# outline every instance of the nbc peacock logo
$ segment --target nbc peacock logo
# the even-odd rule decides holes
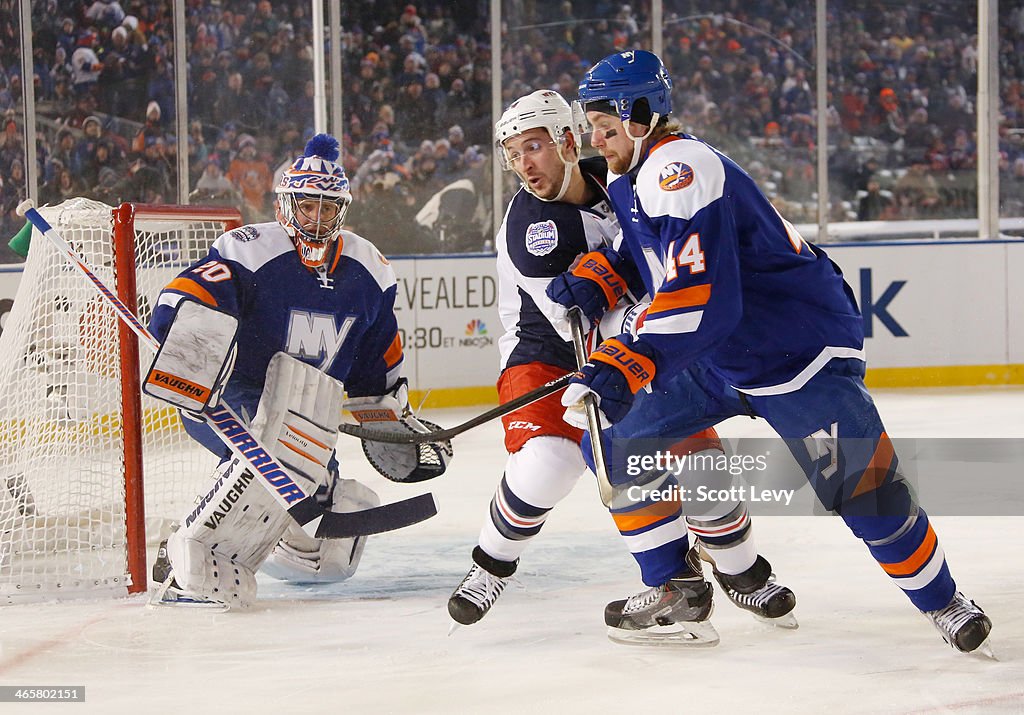
[[[493,338],[488,335],[488,331],[485,322],[479,319],[473,319],[466,324],[465,335],[468,337],[460,338],[459,345],[465,347],[476,347],[483,348],[493,345]]]

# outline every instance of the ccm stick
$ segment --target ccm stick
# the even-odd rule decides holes
[[[349,538],[402,528],[434,516],[437,512],[432,494],[428,493],[397,502],[357,512],[334,512],[323,509],[296,481],[283,466],[271,456],[228,405],[222,404],[203,413],[207,423],[235,456],[241,460],[275,499],[306,532],[318,538]],[[78,269],[114,308],[119,316],[148,347],[156,351],[160,344],[137,318],[97,276],[90,266],[36,210],[31,199],[21,203],[16,210],[57,247],[64,257]]]
[[[339,432],[365,440],[396,444],[416,444],[448,440],[475,427],[523,407],[565,388],[575,373],[567,373],[510,401],[489,410],[454,427],[421,433],[396,433],[377,430],[350,423],[341,423],[338,428]]]

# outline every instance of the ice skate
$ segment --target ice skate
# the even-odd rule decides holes
[[[713,588],[692,565],[689,569],[661,586],[651,588],[625,599],[609,603],[605,610],[605,622],[608,627],[608,636],[613,641],[629,645],[714,646],[720,641],[719,635],[709,620],[713,607]]]
[[[156,588],[151,594],[147,604],[148,608],[156,608],[169,606],[178,607],[197,608],[215,611],[229,611],[230,605],[225,601],[217,600],[182,588],[175,579],[167,553],[167,542],[165,538],[158,548],[155,560],[152,569],[152,582],[158,584]]]
[[[457,624],[470,625],[482,619],[494,604],[509,583],[518,563],[501,561],[488,556],[478,545],[473,552],[474,564],[448,601],[448,613]]]
[[[984,611],[958,591],[944,608],[923,613],[939,632],[946,643],[959,652],[967,653],[976,652],[994,659],[994,654],[987,639],[992,627],[991,621]]]
[[[734,575],[720,573],[717,569],[713,569],[715,578],[730,601],[740,608],[749,612],[760,622],[780,628],[795,629],[799,626],[792,612],[796,604],[795,594],[787,587],[777,584],[768,561],[759,555],[754,564],[744,572]]]

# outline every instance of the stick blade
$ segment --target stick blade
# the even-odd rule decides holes
[[[437,514],[437,507],[432,494],[428,492],[411,498],[360,511],[350,512],[325,512],[316,533],[317,538],[349,538],[374,534],[395,530],[421,522]]]

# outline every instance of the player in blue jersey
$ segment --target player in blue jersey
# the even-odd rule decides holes
[[[571,107],[553,90],[539,90],[514,101],[495,124],[496,145],[506,169],[514,171],[523,184],[510,202],[496,238],[499,311],[505,332],[499,340],[501,367],[497,390],[503,403],[577,368],[566,309],[545,295],[546,287],[582,255],[612,245],[620,230],[604,185],[607,167],[601,158],[579,160],[580,138],[587,128],[580,109]],[[504,590],[530,540],[541,530],[552,508],[568,494],[586,468],[579,446],[584,430],[565,423],[557,394],[503,417],[508,458],[472,556],[474,563],[448,602],[449,613],[457,623],[472,624],[484,616]],[[715,561],[715,573],[734,602],[759,616],[779,619],[791,611],[796,601],[790,589],[767,582],[771,567],[756,551],[745,504],[738,500],[710,500],[682,514],[678,499],[640,504],[621,499],[621,506],[612,501],[611,513],[646,582],[660,583],[669,577],[694,577],[694,569],[681,574],[675,557],[689,552],[687,527],[700,537]],[[709,622],[695,634],[693,622],[681,620],[682,626],[668,627],[669,608],[664,608],[657,636],[662,640],[718,640]],[[689,440],[692,450],[705,454],[722,454],[715,429],[709,427]],[[639,311],[626,304],[602,325],[613,334],[621,333],[622,314],[636,315]],[[702,587],[700,607],[706,617],[711,611],[711,591]],[[622,636],[622,640],[655,639],[648,629]],[[796,625],[791,616],[783,625]]]
[[[402,377],[403,354],[395,313],[396,279],[391,265],[370,242],[342,228],[352,198],[334,137],[324,134],[313,137],[277,185],[277,221],[240,227],[218,237],[206,256],[184,270],[162,290],[149,326],[162,345],[146,383],[146,391],[183,408],[183,423],[189,435],[223,459],[210,485],[170,539],[154,579],[163,582],[159,602],[216,602],[223,605],[248,605],[255,596],[254,571],[261,567],[275,577],[300,582],[338,581],[350,576],[358,565],[366,538],[317,541],[304,533],[231,457],[229,451],[201,418],[188,414],[190,395],[213,395],[203,406],[222,400],[251,423],[251,431],[306,484],[305,489],[333,511],[355,511],[380,504],[374,491],[354,480],[340,478],[334,450],[344,391],[348,398],[344,405],[354,413],[364,409],[415,422],[408,409],[406,380]],[[172,385],[188,385],[189,394],[173,395]],[[157,379],[162,375],[175,375],[179,380]]]
[[[658,56],[644,50],[612,54],[591,67],[579,85],[579,98],[593,127],[591,143],[609,163],[611,199],[625,235],[620,250],[601,249],[600,259],[622,281],[653,297],[644,322],[635,335],[626,334],[604,341],[563,395],[563,404],[574,405],[586,394],[595,394],[613,427],[606,433],[613,439],[688,434],[733,415],[761,416],[784,438],[823,505],[841,516],[878,562],[954,648],[965,653],[981,647],[992,628],[989,618],[957,589],[930,521],[900,474],[898,459],[864,383],[863,325],[853,294],[837,267],[821,249],[809,243],[774,208],[747,173],[716,149],[685,133],[670,119],[672,83]],[[569,273],[552,282],[548,295],[565,306],[578,305],[595,317],[608,307],[603,289],[590,277]],[[609,623],[631,620],[614,603],[606,614]],[[626,600],[625,605],[653,600],[649,592]],[[612,481],[629,479],[618,471]],[[684,369],[695,379],[680,378]]]

